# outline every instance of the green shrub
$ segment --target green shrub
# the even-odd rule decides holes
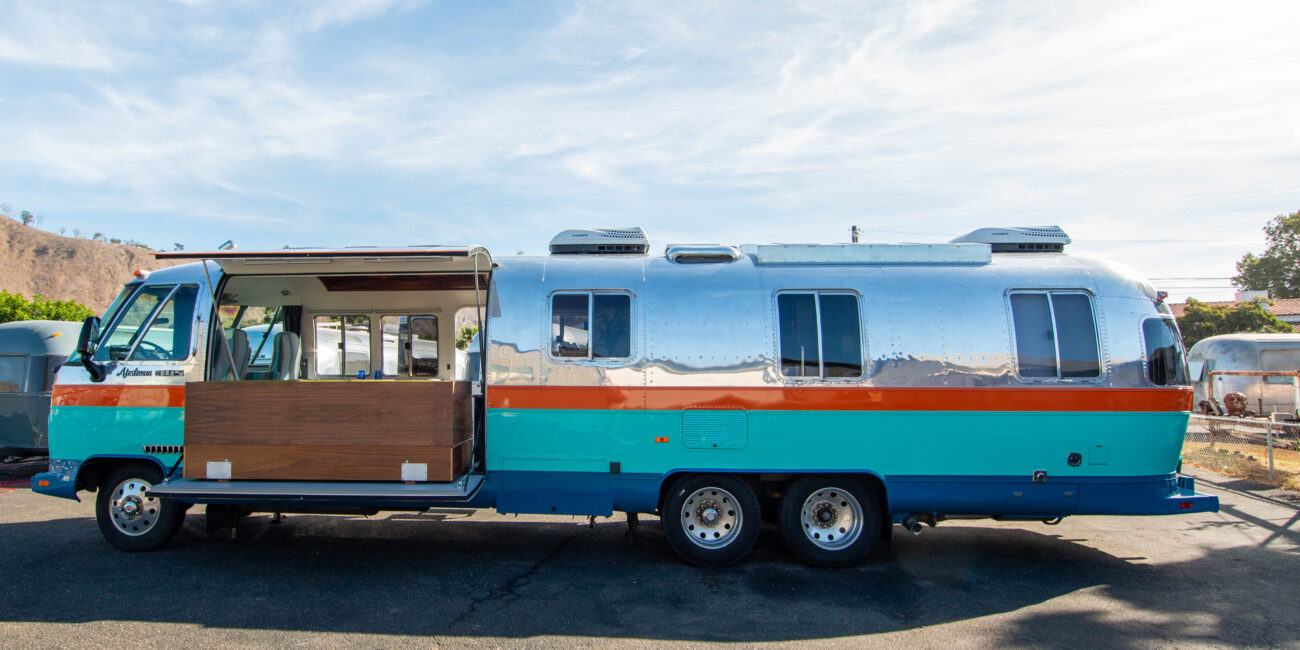
[[[31,301],[22,295],[0,290],[0,323],[15,321],[38,320],[80,321],[95,314],[92,310],[80,302],[48,299],[36,294]]]

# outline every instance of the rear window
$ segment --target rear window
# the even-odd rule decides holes
[[[1020,377],[1029,379],[1060,380],[1093,379],[1101,375],[1100,355],[1094,314],[1089,296],[1085,293],[1048,291],[1044,292],[1015,292],[1010,297],[1016,347],[1017,367]]]
[[[1147,362],[1147,377],[1154,384],[1161,386],[1173,386],[1190,384],[1182,343],[1174,320],[1167,318],[1152,318],[1144,321],[1142,326]]]

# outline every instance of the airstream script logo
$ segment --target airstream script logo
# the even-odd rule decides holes
[[[116,376],[125,378],[134,377],[179,377],[184,375],[184,371],[176,369],[145,370],[122,367],[116,374]]]

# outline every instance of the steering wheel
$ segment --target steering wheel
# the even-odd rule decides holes
[[[132,359],[159,360],[163,360],[168,359],[171,355],[170,351],[158,344],[147,340],[141,340],[137,346],[136,350],[132,355]]]

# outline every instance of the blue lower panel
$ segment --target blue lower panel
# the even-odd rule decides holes
[[[1218,512],[1218,497],[1196,493],[1190,479],[1170,474],[1150,477],[1072,477],[1067,481],[1034,482],[1018,477],[893,476],[886,479],[891,514],[928,513],[956,515],[988,515],[1022,517],[1052,517],[1072,515],[1150,515]]]
[[[499,512],[508,513],[560,514],[608,516],[615,510],[637,512],[654,512],[657,508],[661,476],[653,474],[612,474],[608,472],[582,471],[569,471],[565,472],[520,470],[518,471],[489,471],[487,489],[497,488],[496,508]]]
[[[1156,515],[1219,511],[1218,497],[1196,493],[1190,479],[1172,474],[1162,476],[1117,478],[1073,477],[1068,481],[1035,482],[1018,477],[990,477],[898,476],[885,478],[890,514],[930,513],[954,515],[978,515],[1031,518],[1046,518],[1079,514],[1102,515]],[[495,507],[501,512],[608,516],[613,511],[652,512],[657,509],[662,476],[654,474],[613,474],[606,472],[556,471],[489,471],[486,489],[495,491]]]

